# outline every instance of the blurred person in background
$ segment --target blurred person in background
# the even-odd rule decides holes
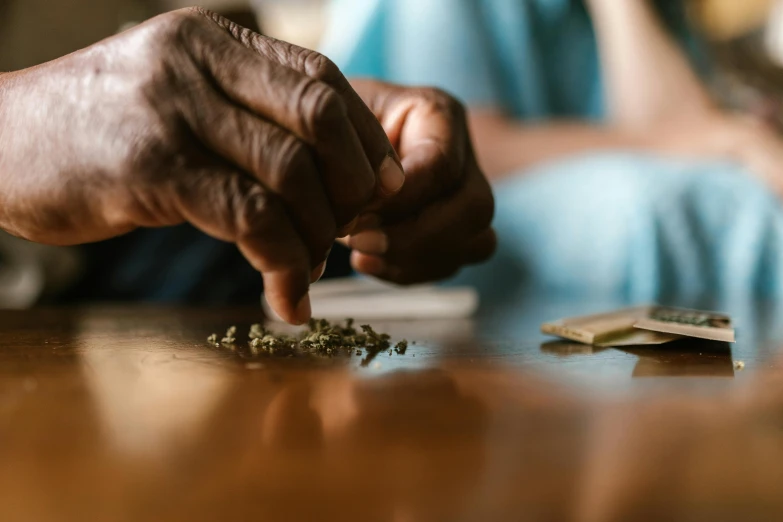
[[[474,157],[463,109],[452,97],[434,90],[411,89],[370,81],[349,82],[330,61],[318,53],[258,34],[204,8],[179,9],[143,22],[154,9],[177,6],[163,3],[72,4],[84,17],[62,10],[63,18],[45,19],[50,13],[41,5],[40,24],[24,4],[3,1],[4,23],[12,27],[28,14],[34,52],[25,56],[25,30],[5,32],[4,61],[19,69],[0,76],[0,231],[44,245],[83,245],[68,254],[2,236],[0,244],[0,293],[7,306],[29,306],[54,285],[60,290],[52,298],[61,302],[124,300],[235,304],[258,301],[262,275],[268,302],[287,322],[302,323],[310,317],[308,285],[323,276],[335,239],[351,233],[350,246],[363,246],[353,260],[364,272],[392,282],[413,283],[445,278],[464,265],[483,261],[493,253],[496,239],[491,227],[494,205],[491,190]],[[46,28],[69,22],[82,24],[89,36],[118,24],[125,31],[65,56],[40,64],[63,50],[48,45]],[[116,16],[123,6],[136,6],[138,16],[125,21]],[[69,32],[74,46],[83,44],[79,30]],[[392,227],[383,234],[371,229],[382,223]],[[21,56],[33,63],[13,63]]]
[[[714,10],[718,2],[582,0],[334,0],[322,50],[351,75],[381,78],[410,85],[435,85],[455,93],[470,107],[470,119],[480,162],[494,182],[498,205],[499,255],[488,265],[471,271],[468,278],[492,297],[513,295],[514,285],[567,295],[594,294],[618,296],[630,301],[669,301],[700,306],[732,298],[783,297],[783,215],[778,197],[783,196],[783,143],[775,131],[761,120],[724,110],[707,86],[713,70],[702,40],[687,21],[686,8]],[[755,1],[730,4],[734,11],[766,9]]]

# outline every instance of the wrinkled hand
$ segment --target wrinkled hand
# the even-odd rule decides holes
[[[349,237],[345,243],[353,249],[352,266],[359,272],[400,284],[412,284],[442,279],[452,276],[463,266],[484,261],[492,255],[496,246],[496,237],[491,227],[494,211],[494,201],[490,186],[478,165],[473,151],[464,111],[459,103],[443,92],[431,89],[408,89],[372,81],[353,82],[353,86],[381,122],[401,158],[406,175],[405,185],[399,193],[375,205],[361,216],[357,229],[362,231]]]
[[[270,306],[289,322],[305,322],[310,314],[308,287],[320,274],[335,237],[353,227],[352,221],[370,201],[397,192],[405,180],[396,155],[379,122],[333,64],[320,55],[246,30],[212,13],[196,8],[168,13],[104,42],[36,68],[0,76],[0,229],[39,243],[70,245],[107,239],[141,227],[162,227],[188,222],[219,239],[236,243],[249,262],[262,273]]]

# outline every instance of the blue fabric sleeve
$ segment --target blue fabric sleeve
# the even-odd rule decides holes
[[[470,105],[496,107],[517,118],[526,120],[547,119],[554,117],[600,120],[605,116],[600,62],[594,31],[589,15],[581,0],[333,0],[329,28],[322,50],[350,76],[367,76],[410,85],[429,85],[443,88]],[[699,38],[689,29],[682,5],[661,0],[655,3],[663,22],[687,53],[695,67],[704,75],[707,69],[706,56],[699,44]]]
[[[330,25],[321,50],[338,64],[347,76],[372,77],[409,85],[424,85],[438,87],[448,91],[467,103],[478,105],[495,105],[500,103],[501,91],[498,87],[492,62],[493,51],[489,46],[490,37],[482,20],[482,10],[478,2],[456,2],[452,0],[373,0],[365,3],[352,0],[336,0],[331,6]]]

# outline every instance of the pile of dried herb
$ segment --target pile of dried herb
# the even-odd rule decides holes
[[[333,324],[324,319],[310,319],[307,330],[296,335],[276,334],[268,330],[262,324],[253,324],[249,330],[247,347],[248,355],[255,357],[262,356],[293,357],[307,355],[324,356],[328,357],[341,355],[346,356],[367,354],[363,361],[364,365],[381,352],[387,351],[392,354],[390,335],[383,333],[378,333],[369,325],[360,325],[360,331],[353,327],[354,319],[347,319],[344,325]],[[236,339],[237,327],[231,326],[219,343],[217,334],[210,335],[207,340],[209,344],[215,347],[226,347],[233,350],[243,349],[245,345],[239,346]],[[403,339],[393,348],[398,355],[405,355],[409,343]]]

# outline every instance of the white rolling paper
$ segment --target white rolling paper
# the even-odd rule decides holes
[[[372,280],[360,278],[351,278],[318,282],[311,287],[311,298],[313,317],[340,320],[350,317],[358,319],[387,320],[405,320],[467,318],[475,314],[479,304],[478,294],[474,289],[467,287],[444,288],[435,286],[399,287]],[[271,320],[279,319],[262,297],[262,305],[265,313]]]

